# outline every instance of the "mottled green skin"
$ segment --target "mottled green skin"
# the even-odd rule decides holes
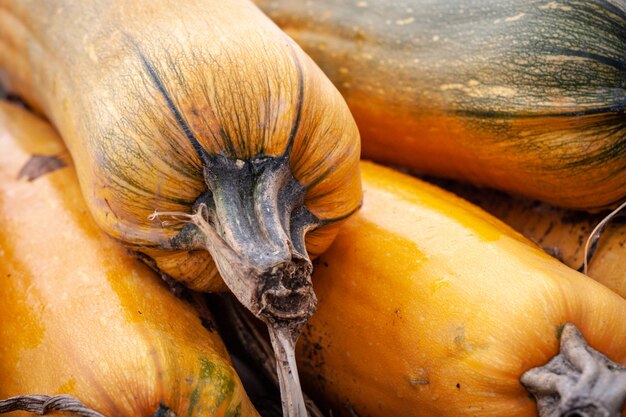
[[[570,207],[597,209],[615,204],[626,196],[626,125],[624,116],[626,76],[626,3],[622,1],[594,1],[406,0],[389,2],[384,0],[295,2],[288,0],[257,0],[257,4],[305,49],[337,85],[353,111],[362,134],[364,156],[439,175],[469,180]]]

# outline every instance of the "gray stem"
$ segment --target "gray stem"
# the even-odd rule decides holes
[[[560,353],[544,366],[531,369],[522,375],[520,381],[536,399],[540,417],[621,417],[626,397],[626,368],[613,362],[603,354],[591,348],[575,325],[568,323],[563,328],[560,345]]]
[[[226,284],[241,303],[266,323],[281,322],[285,324],[292,322],[297,326],[308,319],[315,309],[316,300],[310,278],[312,266],[305,249],[304,236],[307,231],[322,223],[304,207],[305,188],[293,178],[288,158],[282,157],[260,157],[247,161],[234,161],[220,155],[205,155],[204,160],[204,175],[208,191],[197,199],[191,221],[171,243],[171,248],[179,250],[208,250]]]
[[[198,198],[192,220],[171,243],[174,249],[205,249],[209,251],[225,283],[240,302],[268,326],[278,368],[285,417],[306,417],[306,411],[300,386],[295,358],[295,343],[302,327],[315,310],[316,300],[311,281],[312,265],[305,248],[304,236],[307,231],[322,223],[304,207],[305,187],[298,183],[292,175],[288,157],[259,156],[246,161],[240,160],[234,161],[222,155],[202,155],[204,166],[204,177],[208,191]]]
[[[0,401],[0,413],[6,413],[16,411],[25,411],[40,415],[44,415],[50,412],[57,411],[69,412],[84,417],[105,417],[98,412],[91,409],[73,397],[68,395],[58,395],[54,396],[42,395],[24,395],[9,398],[5,400]]]
[[[181,231],[165,248],[179,250],[208,250],[224,282],[241,303],[268,326],[279,372],[279,379],[286,417],[305,417],[306,413],[295,361],[295,343],[305,323],[315,310],[316,298],[311,281],[312,265],[305,248],[305,234],[311,229],[340,219],[321,221],[307,209],[304,203],[306,188],[293,177],[288,156],[258,156],[248,160],[232,160],[222,155],[209,155],[200,149],[207,191],[196,199],[193,214],[177,212],[155,212],[150,218],[156,219],[165,215],[189,219]]]

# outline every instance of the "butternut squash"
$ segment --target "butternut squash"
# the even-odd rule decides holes
[[[59,131],[75,161],[83,194],[96,221],[110,236],[148,257],[162,271],[195,290],[216,291],[228,286],[241,302],[270,326],[277,351],[290,351],[300,328],[316,307],[310,280],[310,257],[322,252],[331,242],[341,222],[358,208],[361,198],[358,162],[360,150],[358,130],[342,97],[312,60],[248,0],[191,0],[183,4],[170,0],[147,1],[99,0],[87,4],[62,1],[0,0],[0,76],[8,92],[19,95],[48,118]],[[278,363],[294,363],[284,357]],[[298,375],[285,369],[283,375]]]
[[[31,394],[54,395],[67,393],[107,417],[146,416],[220,416],[258,416],[248,399],[217,333],[204,328],[195,310],[172,295],[159,277],[133,258],[95,225],[82,198],[72,163],[60,139],[49,124],[11,104],[0,102],[0,279],[0,398]]]
[[[585,246],[595,227],[603,220],[607,213],[590,214],[586,212],[562,209],[547,204],[508,195],[494,190],[474,187],[448,181],[440,183],[445,188],[481,207],[539,245],[548,253],[572,268],[584,272]],[[596,241],[592,239],[587,256],[588,265],[587,274],[626,299],[626,223],[622,215],[617,215],[603,228]]]
[[[619,364],[626,364],[626,301],[602,285],[559,262],[500,221],[475,206],[436,187],[390,169],[364,162],[361,168],[365,199],[361,211],[344,225],[330,249],[318,258],[313,280],[319,307],[304,331],[297,350],[303,382],[329,404],[334,416],[386,417],[391,416],[476,416],[521,417],[538,415],[535,403],[519,381],[523,373],[528,387],[542,387],[541,402],[549,392],[553,405],[572,400],[594,401],[594,394],[621,391],[614,403],[601,399],[594,404],[614,410],[607,414],[574,414],[574,407],[552,415],[544,409],[542,416],[607,415],[619,415],[626,392],[626,371],[616,365],[605,365],[600,361],[582,370],[582,378],[576,373],[580,362],[591,365],[589,349],[582,346],[578,333],[568,322],[578,327],[590,345]],[[564,346],[557,359],[571,361],[571,352],[586,352],[559,375],[551,374],[552,384],[538,384],[538,375],[551,369],[527,371],[545,364],[559,352],[559,336],[562,330]],[[598,377],[602,371],[611,374],[617,368],[620,374],[608,382]],[[559,393],[554,386],[568,388]]]
[[[626,76],[623,62],[626,40],[622,29],[626,23],[626,7],[622,1],[558,0],[503,1],[499,0],[441,1],[411,0],[300,1],[282,0],[255,0],[260,7],[307,51],[333,81],[346,99],[361,131],[364,157],[427,173],[486,185],[565,207],[594,210],[615,205],[626,197],[626,147],[624,113],[626,98],[624,87]]]

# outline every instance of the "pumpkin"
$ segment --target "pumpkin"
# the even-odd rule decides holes
[[[122,416],[258,416],[247,397],[218,334],[204,327],[196,311],[191,306],[172,295],[159,277],[132,257],[95,225],[83,201],[72,164],[60,139],[49,124],[16,106],[0,102],[0,117],[0,277],[2,288],[0,294],[0,398],[32,394],[51,395],[68,394],[107,417]]]
[[[543,366],[557,355],[558,360],[568,359],[572,350],[590,351],[581,345],[579,334],[568,322],[578,328],[591,347],[619,364],[626,364],[625,330],[626,301],[602,285],[564,265],[500,221],[475,206],[439,188],[390,169],[366,162],[361,165],[365,202],[359,213],[347,222],[328,251],[317,259],[313,280],[319,307],[304,331],[297,349],[302,382],[332,410],[335,416],[363,417],[412,416],[537,416],[536,404],[519,380],[524,374],[529,387],[557,397],[552,404],[560,402],[553,385],[567,388],[560,398],[591,400],[593,394],[620,391],[618,411],[626,394],[625,370],[616,364],[604,367],[583,356],[580,362],[591,365],[580,376],[575,372],[578,362],[561,372],[562,378],[550,372],[552,384],[537,385],[537,375],[547,370],[526,371]],[[620,370],[620,375],[608,381],[600,380],[594,372]],[[564,347],[559,354],[559,337],[562,333]],[[546,414],[546,406],[541,416],[577,414]],[[582,381],[579,387],[568,387]]]
[[[626,224],[623,217],[618,215],[608,221],[597,237],[597,241],[589,238],[593,231],[607,215],[606,213],[590,214],[586,212],[562,209],[547,204],[508,195],[494,190],[474,187],[449,181],[438,181],[443,187],[472,202],[498,218],[540,246],[547,252],[572,268],[585,273],[585,248],[589,240],[587,259],[588,267],[586,273],[626,299]]]
[[[259,6],[309,53],[336,85],[346,99],[361,131],[364,157],[422,172],[486,185],[565,207],[595,210],[616,205],[626,197],[626,142],[623,117],[626,73],[622,64],[626,41],[622,29],[626,23],[626,6],[620,1],[537,0],[521,1],[477,0],[464,1],[386,0],[341,1],[325,0],[303,2],[284,0],[255,0]]]
[[[36,110],[43,113],[59,131],[75,162],[83,196],[98,225],[165,273],[195,290],[216,291],[229,287],[239,300],[271,327],[277,351],[289,351],[304,321],[314,312],[315,300],[310,281],[311,257],[323,251],[331,242],[341,222],[360,206],[361,196],[358,163],[360,149],[358,130],[341,95],[311,59],[248,0],[219,1],[193,0],[181,5],[165,0],[142,2],[92,0],[89,5],[59,1],[4,0],[0,7],[0,74],[8,92],[22,97]],[[283,357],[278,364],[294,362]]]

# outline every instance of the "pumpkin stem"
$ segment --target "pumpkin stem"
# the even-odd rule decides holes
[[[291,172],[288,156],[275,157],[259,156],[246,161],[230,159],[222,155],[203,154],[204,176],[208,192],[199,197],[195,205],[196,213],[189,216],[190,222],[172,242],[173,247],[186,250],[206,248],[210,253],[225,283],[241,303],[268,325],[277,361],[285,415],[291,417],[306,417],[295,361],[294,346],[303,326],[315,310],[316,300],[311,281],[312,265],[306,251],[304,237],[307,231],[322,223],[304,207],[305,187],[297,182]]]
[[[560,345],[560,353],[544,366],[531,369],[522,375],[520,381],[524,386],[536,399],[540,417],[620,417],[626,398],[626,368],[613,362],[603,354],[591,348],[575,325],[568,323],[563,328]]]
[[[57,411],[62,411],[72,413],[75,415],[85,417],[104,417],[102,414],[86,406],[74,397],[67,395],[57,395],[53,396],[43,395],[24,395],[10,398],[0,401],[0,414],[16,411],[25,411],[39,415],[43,415]]]
[[[199,230],[195,238],[190,239],[182,232],[185,242],[198,241],[210,252],[225,282],[240,302],[266,323],[279,323],[295,330],[300,328],[313,313],[316,301],[311,282],[312,265],[305,248],[304,237],[306,231],[322,223],[304,207],[304,197],[306,189],[293,178],[288,157],[256,157],[248,161],[233,160],[221,155],[205,155],[204,177],[209,191],[196,200],[196,214],[192,216],[192,222]]]

